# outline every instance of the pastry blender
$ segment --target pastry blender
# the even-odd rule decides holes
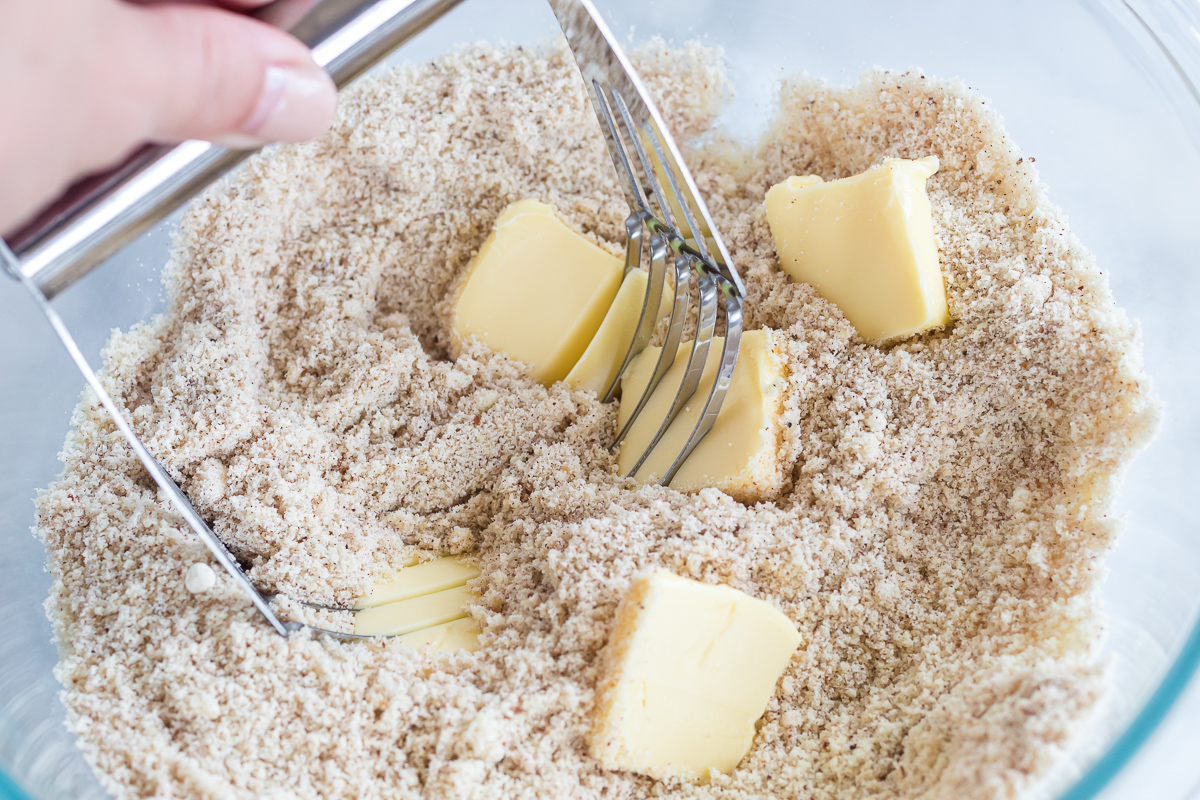
[[[623,402],[637,402],[635,417],[665,374],[681,341],[695,282],[698,307],[686,374],[643,460],[687,401],[699,391],[705,392],[703,414],[663,480],[665,484],[715,421],[736,364],[741,332],[741,303],[745,289],[664,121],[623,52],[589,0],[549,0],[583,76],[629,206],[625,269],[639,269],[647,259],[650,274],[639,323],[621,369],[649,343],[664,290],[674,294],[665,347],[642,398],[623,397]],[[80,182],[0,246],[0,260],[7,272],[24,286],[37,303],[96,396],[155,483],[275,631],[284,637],[306,628],[343,639],[363,639],[375,636],[333,631],[279,618],[269,598],[260,592],[164,468],[139,440],[52,306],[51,299],[251,154],[190,140],[177,146],[146,146],[114,171]],[[321,0],[291,31],[312,47],[314,60],[327,69],[339,87],[346,85],[462,0]],[[461,570],[455,584],[434,589],[429,603],[447,605],[436,627],[465,617],[448,607],[467,600]],[[702,390],[699,384],[720,317],[724,317],[725,335],[716,381]],[[407,635],[415,631],[394,629],[383,635]],[[617,434],[614,448],[625,437],[629,424]],[[604,399],[612,398],[615,380]]]

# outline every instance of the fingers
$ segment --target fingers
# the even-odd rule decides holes
[[[123,17],[114,47],[129,71],[125,84],[132,87],[140,112],[143,138],[159,141],[199,138],[234,147],[255,147],[273,141],[302,141],[319,135],[328,128],[336,107],[336,90],[327,74],[313,62],[306,47],[286,33],[243,15],[205,6],[172,4],[146,7],[121,6]]]
[[[176,3],[214,6],[222,8],[237,10],[245,12],[271,5],[275,0],[169,0]],[[122,0],[126,2],[138,5],[148,5],[161,4],[164,0]]]
[[[316,67],[304,45],[283,32],[243,14],[199,3],[142,5],[116,0],[47,0],[0,2],[0,164],[0,232],[10,231],[74,179],[114,164],[145,141],[169,142],[197,137],[236,147],[251,147],[273,141],[298,141],[318,136],[328,127],[336,107],[335,89],[325,73]],[[260,9],[262,14],[300,6],[311,0],[289,0]],[[241,6],[260,5],[257,0],[236,0]]]
[[[307,14],[320,0],[275,0],[257,9],[253,14],[256,18],[280,29],[289,30]]]

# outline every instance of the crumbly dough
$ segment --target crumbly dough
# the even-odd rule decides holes
[[[477,554],[481,651],[440,656],[386,641],[346,644],[304,634],[285,641],[265,625],[218,567],[215,587],[192,595],[183,576],[208,555],[156,491],[91,395],[85,393],[63,452],[64,474],[37,502],[55,584],[47,605],[63,652],[58,670],[70,727],[108,790],[125,797],[356,798],[562,797],[999,798],[1019,792],[1055,760],[1103,686],[1090,658],[1102,621],[1094,590],[1116,528],[1109,516],[1115,481],[1155,420],[1134,329],[992,110],[959,83],[872,71],[847,90],[799,76],[784,81],[777,124],[752,155],[718,142],[689,158],[749,289],[748,328],[773,328],[787,360],[787,483],[778,501],[748,508],[711,489],[690,496],[620,480],[608,451],[615,411],[560,384],[541,388],[520,365],[476,347],[449,361],[446,294],[507,203],[530,195],[552,204],[585,235],[620,244],[627,210],[573,63],[564,51],[478,47],[365,82],[344,95],[338,124],[317,143],[273,149],[193,205],[182,225],[169,271],[170,311],[111,340],[105,353],[106,383],[146,441],[265,590],[343,603],[412,551]],[[803,640],[766,711],[752,752],[731,776],[700,786],[602,770],[585,754],[598,657],[632,574],[651,567],[735,587],[779,605]],[[767,187],[793,174],[846,177],[890,157],[938,156],[942,167],[929,183],[953,326],[882,349],[862,342],[837,309],[779,271],[761,202]],[[638,59],[680,139],[704,133],[726,88],[717,56],[697,45],[669,50],[657,43]]]

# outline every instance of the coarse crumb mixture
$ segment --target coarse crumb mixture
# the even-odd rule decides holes
[[[689,158],[748,286],[748,328],[772,328],[786,356],[787,487],[777,501],[748,508],[711,489],[692,496],[621,480],[608,451],[615,411],[560,384],[542,389],[520,365],[475,346],[449,361],[446,295],[506,203],[530,196],[551,203],[578,230],[619,247],[627,210],[573,63],[565,51],[478,47],[368,82],[345,94],[335,130],[313,144],[277,148],[195,203],[183,223],[172,265],[170,312],[113,338],[105,353],[107,382],[145,440],[266,590],[343,603],[411,551],[477,554],[483,650],[436,655],[386,641],[346,644],[304,634],[286,641],[270,630],[221,571],[212,590],[189,593],[184,574],[207,553],[163,501],[101,410],[85,395],[63,454],[65,473],[39,500],[39,523],[56,581],[48,606],[62,646],[60,675],[71,727],[107,788],[118,797],[372,798],[435,797],[993,798],[1013,796],[1049,767],[1103,687],[1089,659],[1101,626],[1094,590],[1116,527],[1107,516],[1116,478],[1154,423],[1134,330],[996,115],[961,84],[875,71],[847,90],[799,76],[783,82],[777,123],[752,156],[715,144]],[[797,625],[803,641],[767,709],[752,751],[733,774],[700,786],[602,770],[585,755],[598,656],[631,575],[654,565],[774,601]],[[852,175],[892,155],[941,160],[929,186],[953,326],[885,348],[863,344],[836,308],[780,272],[761,203],[767,187],[793,174]],[[688,141],[707,130],[726,87],[712,50],[655,45],[639,59],[676,135]]]

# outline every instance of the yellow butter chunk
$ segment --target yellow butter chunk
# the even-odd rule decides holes
[[[479,575],[479,569],[454,556],[447,556],[420,563],[413,557],[391,577],[376,582],[366,596],[358,600],[354,632],[363,635],[397,635],[400,641],[413,646],[437,650],[478,649],[478,624],[466,614],[464,605],[474,598],[466,583]]]
[[[456,342],[474,335],[491,348],[532,366],[534,378],[546,385],[563,379],[580,358],[603,321],[623,279],[623,259],[599,247],[555,217],[553,207],[528,198],[509,205],[497,219],[494,228],[468,267],[467,276],[455,303],[453,328]]]
[[[459,650],[474,651],[480,648],[479,636],[481,631],[477,622],[471,617],[464,618],[417,631],[398,637],[399,641],[410,646],[440,651],[452,651]]]
[[[783,483],[779,462],[779,424],[782,407],[783,370],[767,330],[744,332],[740,345],[737,366],[715,424],[674,476],[669,486],[680,491],[694,491],[708,487],[718,488],[741,502],[753,503],[777,493]],[[633,477],[642,482],[658,481],[668,470],[699,419],[716,375],[725,339],[714,336],[699,387]],[[622,474],[628,474],[651,440],[670,407],[685,373],[691,342],[681,344],[674,361],[620,446],[617,463]],[[636,357],[622,378],[622,398],[618,413],[618,429],[624,426],[652,376],[661,348],[649,347]]]
[[[853,177],[826,182],[816,176],[793,177],[772,187],[766,194],[767,217],[782,268],[795,280],[811,284],[822,297],[836,304],[865,340],[879,342],[942,326],[950,320],[934,236],[931,208],[924,184],[939,166],[935,156],[917,160],[887,159],[879,166]]]
[[[678,777],[706,780],[711,769],[728,774],[749,751],[755,734],[755,723],[763,713],[778,680],[801,640],[792,623],[772,605],[727,586],[706,585],[661,570],[637,576],[618,609],[615,628],[605,651],[589,751],[605,768],[633,770],[656,778]]]
[[[383,605],[356,611],[354,615],[354,633],[368,636],[405,634],[467,617],[464,606],[473,599],[472,591],[464,585]]]
[[[608,312],[584,353],[564,380],[573,387],[601,395],[616,377],[631,343],[640,318],[648,281],[648,273],[642,269],[633,269],[626,275]],[[664,289],[656,320],[670,313],[672,298],[668,293],[671,289],[668,284]]]
[[[451,556],[438,558],[424,563],[416,563],[415,559],[389,579],[375,583],[368,594],[355,605],[361,609],[378,606],[463,585],[480,574],[477,568],[456,557]]]

